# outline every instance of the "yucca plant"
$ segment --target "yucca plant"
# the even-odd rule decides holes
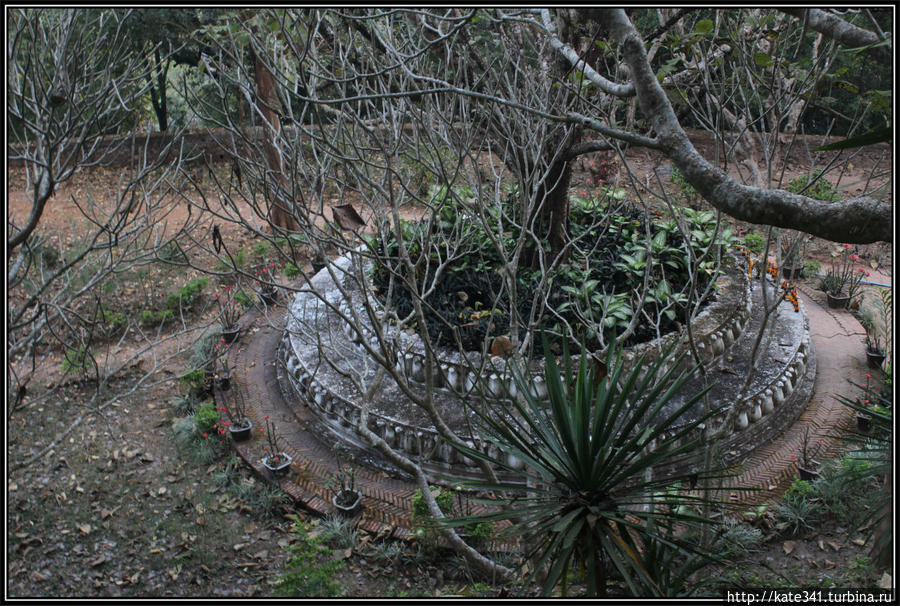
[[[566,346],[561,370],[544,337],[545,377],[550,402],[542,401],[533,394],[531,378],[514,366],[513,373],[521,399],[514,399],[506,414],[479,413],[484,439],[526,464],[520,472],[507,462],[461,444],[454,445],[467,456],[488,461],[520,479],[499,484],[472,482],[468,484],[501,496],[486,503],[502,506],[488,513],[447,521],[452,527],[476,520],[510,520],[509,535],[524,535],[529,546],[527,557],[533,564],[532,581],[539,570],[548,572],[541,590],[548,596],[559,582],[566,583],[571,572],[584,579],[588,596],[606,596],[608,583],[617,572],[629,594],[636,595],[664,595],[667,591],[657,581],[665,576],[645,568],[649,560],[668,567],[700,557],[712,561],[686,531],[711,522],[696,513],[697,506],[705,502],[698,484],[723,474],[686,472],[661,477],[653,470],[699,448],[699,438],[689,438],[716,410],[689,422],[684,416],[703,397],[705,390],[692,395],[670,415],[664,410],[696,370],[679,371],[680,356],[667,372],[661,367],[671,352],[666,352],[653,361],[640,360],[626,373],[621,350],[611,346],[604,365],[583,348],[575,370]],[[696,493],[679,487],[692,486]]]

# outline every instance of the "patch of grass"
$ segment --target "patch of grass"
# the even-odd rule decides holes
[[[744,246],[751,252],[755,254],[761,254],[764,250],[766,242],[766,238],[762,235],[751,232],[746,235],[744,239]]]
[[[245,290],[241,289],[234,294],[234,300],[238,303],[245,309],[247,309],[253,306],[253,296]]]
[[[287,572],[281,577],[275,587],[277,594],[284,597],[336,597],[342,595],[342,587],[335,577],[344,567],[344,561],[333,558],[334,552],[323,546],[321,537],[310,537],[311,525],[295,517],[295,522],[291,532],[294,537],[294,543],[286,548],[293,555],[286,565]]]
[[[808,278],[815,277],[820,272],[822,268],[822,264],[817,261],[809,261],[804,264],[801,274],[803,277]]]
[[[813,529],[823,513],[822,503],[815,496],[815,491],[808,481],[800,480],[795,480],[785,493],[783,502],[776,505],[772,510],[776,520],[776,527],[787,530],[793,535],[799,534],[802,528]]]
[[[789,182],[787,190],[791,192],[808,196],[817,200],[829,202],[838,201],[843,199],[829,180],[822,176],[822,169],[816,169],[811,175],[805,174],[799,176]]]
[[[285,264],[284,269],[284,276],[290,279],[292,279],[300,275],[300,270],[298,266],[294,263],[289,261]]]
[[[203,289],[207,286],[209,281],[207,277],[202,276],[194,278],[174,292],[166,296],[166,309],[174,312],[183,309],[190,309],[198,299]]]
[[[82,377],[86,377],[88,373],[96,371],[97,365],[93,351],[88,347],[83,345],[75,348],[67,349],[62,360],[62,368],[64,375],[80,373]]]
[[[324,543],[330,547],[340,549],[345,549],[355,547],[359,541],[358,533],[352,521],[347,520],[332,516],[328,516],[320,523],[318,535]]]
[[[731,519],[726,519],[720,528],[720,532],[712,551],[726,558],[735,555],[742,557],[748,552],[757,550],[763,539],[762,531]]]
[[[266,242],[257,242],[252,245],[252,254],[259,259],[266,259],[271,252],[271,246]]]

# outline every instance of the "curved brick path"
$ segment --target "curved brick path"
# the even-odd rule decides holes
[[[277,306],[269,309],[267,318],[255,311],[244,317],[245,330],[233,349],[236,388],[243,393],[254,428],[254,439],[236,445],[238,453],[256,472],[270,481],[278,482],[282,490],[314,512],[324,515],[332,511],[330,481],[338,468],[330,436],[319,429],[307,407],[289,405],[282,396],[276,352],[281,336],[281,328],[287,299],[283,297]],[[815,347],[817,370],[811,398],[806,409],[795,423],[781,436],[755,451],[744,461],[743,472],[731,485],[758,490],[731,492],[731,501],[753,504],[773,501],[797,475],[792,458],[802,442],[805,428],[809,427],[810,443],[826,442],[817,458],[822,459],[838,451],[841,445],[836,436],[854,423],[854,412],[838,402],[834,395],[854,396],[859,390],[848,381],[863,385],[867,368],[862,342],[864,332],[857,320],[846,311],[835,311],[827,308],[824,293],[801,284],[800,293],[809,316],[810,334]],[[357,466],[357,484],[364,494],[364,507],[358,519],[359,526],[368,531],[401,538],[409,534],[411,502],[416,487],[413,483],[363,466]],[[273,478],[261,463],[265,440],[258,430],[264,426],[265,414],[274,422],[285,449],[294,459],[290,472],[280,478]]]

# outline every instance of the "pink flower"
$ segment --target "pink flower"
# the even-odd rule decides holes
[[[202,435],[203,439],[208,438],[208,435],[205,431]]]
[[[844,243],[846,244],[843,244],[843,247],[846,249],[850,249],[852,245]]]
[[[867,373],[866,376],[867,379],[870,379],[871,378],[871,374]]]

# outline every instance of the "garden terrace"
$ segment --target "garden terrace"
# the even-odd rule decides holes
[[[372,293],[361,293],[348,272],[366,272],[368,268],[344,256],[314,276],[310,288],[297,293],[291,305],[278,357],[287,371],[288,400],[313,410],[326,430],[342,442],[370,453],[372,449],[355,430],[364,397],[349,375],[354,372],[369,385],[375,379],[377,364],[368,355],[362,341],[377,349],[379,340],[368,319],[368,313],[383,314]],[[799,415],[809,396],[815,369],[804,308],[796,313],[789,303],[781,302],[757,354],[758,368],[746,396],[738,402],[732,426],[726,431],[725,444],[732,459],[744,455],[778,434]],[[709,399],[713,406],[733,400],[748,372],[752,343],[763,317],[760,283],[751,281],[737,262],[717,280],[718,293],[691,325],[697,348],[708,369]],[[461,478],[477,477],[476,464],[442,441],[425,413],[411,402],[390,375],[385,376],[368,405],[368,427],[394,448],[421,462],[430,472]],[[469,406],[491,403],[497,411],[505,411],[504,400],[517,394],[504,359],[438,347],[434,399],[448,425],[469,443],[478,433],[471,424]],[[424,390],[424,346],[413,333],[387,324],[383,338],[396,355],[396,369],[414,390]],[[627,349],[624,358],[628,368],[643,356],[652,357],[670,345],[675,353],[686,352],[688,345],[683,331]],[[531,365],[536,393],[543,393],[539,366]],[[702,388],[702,377],[696,377],[682,393],[693,393]],[[669,466],[694,466],[700,453],[673,463]],[[351,317],[364,328],[359,335],[346,320]],[[695,419],[704,414],[700,404],[685,420]],[[728,412],[727,408],[715,417],[719,423]],[[670,406],[678,406],[679,397]]]

